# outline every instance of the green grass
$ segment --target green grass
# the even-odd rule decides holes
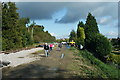
[[[76,75],[78,75],[82,77],[89,78],[101,78],[106,79],[110,79],[114,80],[112,79],[117,79],[119,78],[119,74],[118,74],[120,71],[120,70],[115,67],[104,63],[100,60],[93,56],[94,55],[86,50],[80,50],[80,51],[76,49],[73,47],[68,50],[75,52],[74,53],[73,55],[76,56],[78,56],[74,59],[80,62],[76,63],[73,63],[69,66],[71,66],[71,70],[76,71]],[[93,69],[88,68],[90,67]],[[80,63],[81,65],[78,64]],[[82,65],[81,63],[82,61]]]
[[[74,47],[70,47],[69,50],[76,50],[76,48]]]
[[[71,72],[74,77],[88,78],[98,78],[99,76],[100,74],[101,76],[100,70],[98,74],[98,71],[95,66],[90,63],[91,62],[85,59],[87,58],[85,58],[81,55],[80,54],[79,50],[75,49],[77,48],[71,47],[73,48],[68,49],[73,52],[74,58],[73,59],[73,63],[72,61],[68,68],[70,71],[73,71]]]
[[[108,62],[112,62],[112,63],[120,65],[120,55],[118,54],[111,53],[110,55],[109,53],[107,60]]]
[[[93,65],[96,66],[97,69],[102,73],[101,77],[103,78],[107,78],[105,77],[110,78],[118,78],[119,76],[118,72],[120,71],[120,70],[114,67],[104,63],[98,59],[93,56],[92,53],[91,53],[86,50],[82,50],[84,51],[80,51],[80,54],[79,52],[78,56],[82,56]]]

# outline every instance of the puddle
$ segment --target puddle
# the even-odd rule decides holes
[[[66,70],[63,70],[57,67],[53,67],[48,69],[49,71],[60,72],[64,72]]]
[[[56,67],[52,67],[52,68],[47,69],[53,71],[58,71],[60,69]]]

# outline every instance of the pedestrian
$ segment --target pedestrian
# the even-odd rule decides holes
[[[62,47],[62,43],[59,43],[58,45],[59,49],[60,51]]]
[[[49,47],[47,43],[45,43],[44,48],[46,57],[50,56],[49,55],[49,51],[48,53],[49,50]]]
[[[50,47],[50,51],[52,51],[53,44],[50,44],[49,47]]]

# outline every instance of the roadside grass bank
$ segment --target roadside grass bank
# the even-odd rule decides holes
[[[107,62],[109,62],[113,64],[118,66],[120,69],[119,65],[120,67],[120,55],[118,54],[117,54],[112,53],[108,55]]]
[[[115,79],[119,79],[119,74],[120,70],[119,69],[115,67],[104,63],[98,59],[93,56],[92,53],[91,53],[86,50],[77,50],[77,49],[73,47],[68,50],[70,50],[74,52],[73,56],[74,55],[75,56],[72,63],[71,64],[68,68],[69,69],[73,72],[71,73],[74,73],[74,77],[78,76],[76,77],[89,78],[94,78],[109,79],[113,79],[111,80]]]

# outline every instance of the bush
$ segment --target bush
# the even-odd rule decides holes
[[[91,37],[91,40],[87,43],[89,44],[87,44],[89,48],[87,49],[91,52],[94,53],[95,56],[100,59],[104,59],[104,55],[105,56],[111,53],[112,49],[112,46],[108,39],[102,35],[100,34],[95,35],[92,39]]]
[[[120,55],[114,54],[112,53],[108,55],[107,61],[109,62],[109,61],[114,63],[120,65]]]
[[[84,46],[84,39],[77,38],[76,41],[76,45],[80,45],[80,44]]]

